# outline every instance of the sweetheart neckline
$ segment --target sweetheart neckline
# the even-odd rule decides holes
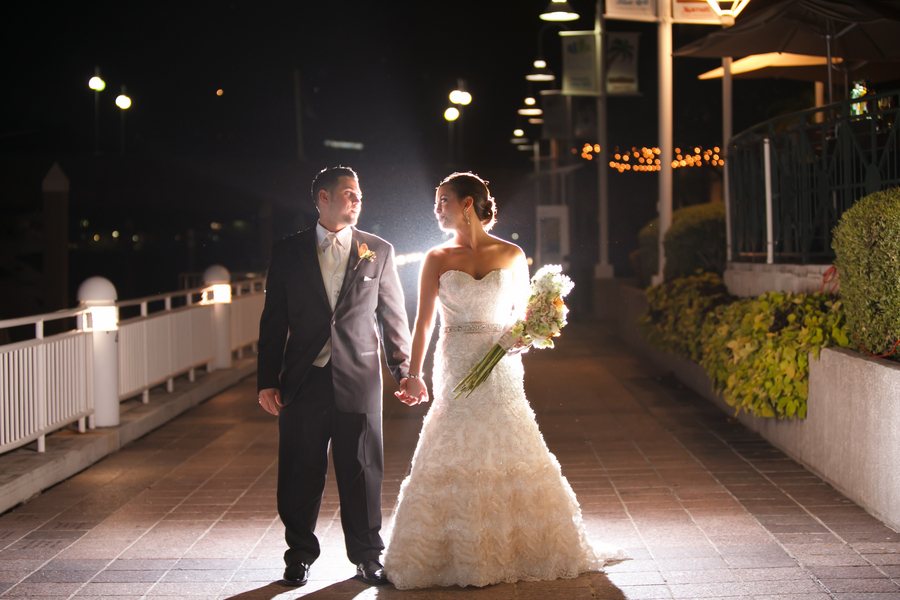
[[[439,280],[443,278],[447,274],[452,272],[461,273],[468,276],[471,279],[476,282],[485,280],[488,277],[494,273],[499,272],[506,271],[511,273],[514,272],[510,269],[503,268],[499,268],[491,271],[484,275],[482,278],[478,279],[468,273],[464,271],[453,269],[448,270],[443,273],[439,276]]]

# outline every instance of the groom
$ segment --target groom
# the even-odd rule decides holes
[[[398,381],[405,404],[416,404],[420,397],[406,397],[410,339],[403,294],[396,270],[392,246],[384,240],[356,229],[362,197],[356,172],[343,166],[321,170],[312,184],[312,196],[320,215],[316,227],[291,236],[274,245],[266,285],[266,301],[260,324],[258,363],[259,405],[278,418],[279,440],[277,506],[286,530],[285,568],[283,583],[292,586],[306,585],[310,566],[321,553],[314,531],[324,490],[330,441],[340,501],[341,519],[348,558],[358,566],[356,578],[373,585],[387,583],[379,558],[384,546],[380,536],[383,465],[381,404],[382,392],[379,340],[392,375]]]

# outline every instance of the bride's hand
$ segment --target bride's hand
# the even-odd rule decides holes
[[[413,406],[417,404],[428,402],[428,396],[427,389],[424,383],[420,378],[413,379],[403,378],[400,383],[401,388],[399,392],[395,392],[395,396],[402,402],[409,406]]]

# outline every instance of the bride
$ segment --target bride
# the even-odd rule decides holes
[[[424,421],[409,477],[403,483],[393,516],[391,535],[383,558],[386,575],[399,590],[437,585],[483,586],[504,582],[578,577],[582,572],[599,570],[606,559],[625,557],[621,552],[598,553],[587,541],[578,502],[555,458],[548,450],[524,394],[521,356],[505,356],[473,394],[455,399],[452,390],[513,322],[528,296],[528,267],[521,248],[487,234],[496,219],[496,207],[484,181],[472,173],[456,173],[446,178],[437,189],[434,211],[441,229],[454,234],[453,239],[428,251],[422,267],[408,387],[403,400],[413,404],[428,399],[420,373],[434,324],[436,301],[440,305],[442,326],[436,352],[433,379],[434,403]]]

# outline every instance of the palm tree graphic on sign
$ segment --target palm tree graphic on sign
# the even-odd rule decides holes
[[[608,56],[610,65],[611,64],[618,59],[621,58],[622,62],[631,62],[634,57],[634,47],[628,40],[620,38],[615,38],[610,45]]]

